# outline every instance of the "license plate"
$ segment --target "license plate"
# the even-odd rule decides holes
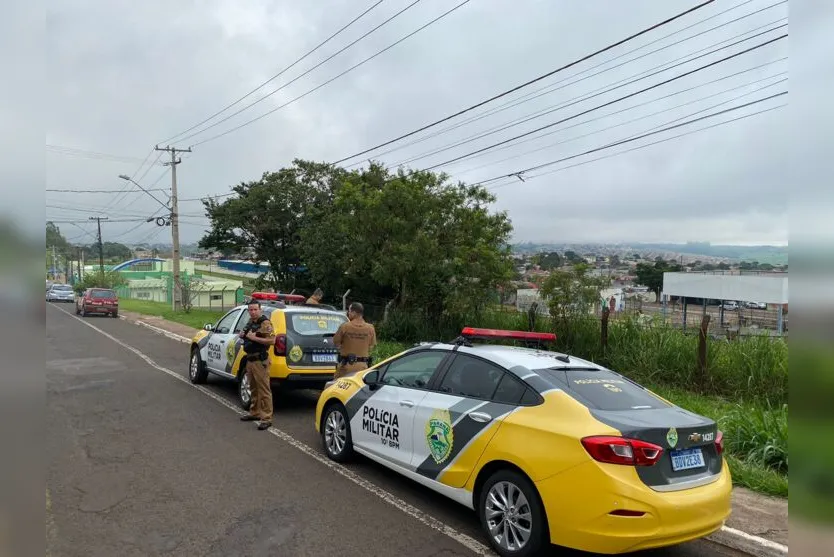
[[[337,363],[337,354],[312,354],[312,361],[315,363]]]
[[[672,461],[672,467],[674,471],[680,471],[698,468],[705,467],[705,463],[702,450],[701,448],[695,448],[689,449],[673,451],[670,454]]]

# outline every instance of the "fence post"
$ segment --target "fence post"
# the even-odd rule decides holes
[[[711,316],[710,314],[704,315],[700,326],[698,350],[698,365],[700,376],[703,381],[701,385],[702,387],[706,386],[707,374],[707,337],[709,324]]]
[[[606,307],[602,310],[601,323],[601,346],[604,354],[606,350],[608,342],[608,328],[610,313],[610,309]]]
[[[343,306],[343,311],[347,311],[346,300],[351,291],[351,289],[349,289],[343,294],[342,298]]]

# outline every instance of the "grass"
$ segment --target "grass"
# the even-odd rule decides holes
[[[120,310],[161,317],[164,319],[192,327],[196,329],[202,329],[206,323],[215,323],[226,311],[214,310],[193,309],[188,313],[181,311],[174,312],[168,303],[140,300],[125,298],[121,298],[119,301]]]

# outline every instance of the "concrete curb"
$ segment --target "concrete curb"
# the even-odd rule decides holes
[[[717,532],[707,537],[706,539],[724,546],[758,557],[781,557],[788,554],[788,546],[773,541],[729,527],[725,525]],[[192,340],[164,329],[138,320],[131,320],[124,316],[119,318],[134,324],[142,326],[158,334],[179,342],[189,344]]]

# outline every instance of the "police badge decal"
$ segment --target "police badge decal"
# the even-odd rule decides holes
[[[438,464],[445,462],[451,454],[453,446],[454,440],[451,418],[449,411],[445,410],[435,410],[426,424],[425,428],[427,445],[432,459]]]

